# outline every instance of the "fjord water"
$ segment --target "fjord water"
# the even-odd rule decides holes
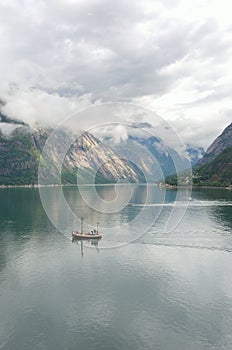
[[[171,231],[167,232],[165,228],[170,213],[174,205],[182,210],[185,205],[183,201],[174,202],[177,196],[176,191],[149,187],[149,200],[138,224],[138,232],[124,232],[125,240],[120,232],[112,231],[112,227],[121,227],[136,218],[144,207],[144,198],[145,186],[136,186],[131,202],[117,213],[106,213],[89,208],[75,187],[67,187],[63,189],[65,197],[76,214],[85,216],[86,224],[95,224],[98,220],[103,228],[103,239],[97,244],[87,242],[81,246],[80,242],[71,242],[72,223],[67,229],[66,236],[60,234],[47,217],[41,204],[38,188],[6,188],[0,190],[0,205],[1,209],[0,234],[0,349],[9,350],[53,349],[84,350],[95,349],[99,350],[120,349],[160,349],[171,350],[232,349],[232,191],[207,189],[194,190],[190,199],[188,193],[183,190],[183,198],[189,199],[189,205],[182,220],[178,219]],[[101,186],[96,189],[101,197],[110,202],[115,195],[114,186]],[[131,237],[140,233],[148,221],[153,223],[146,233],[142,235],[135,242]],[[57,213],[57,204],[53,198],[56,188],[51,188],[48,193],[51,198],[51,208]],[[121,240],[124,244],[128,239],[133,242],[120,248],[109,249]],[[91,188],[85,187],[86,194],[91,198]],[[121,193],[125,192],[122,185]]]

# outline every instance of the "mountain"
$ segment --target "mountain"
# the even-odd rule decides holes
[[[38,180],[38,169],[41,153],[45,143],[51,131],[46,129],[31,129],[28,125],[2,117],[0,123],[0,185],[15,185],[36,184]],[[115,182],[119,180],[127,180],[133,182],[137,182],[141,180],[142,176],[137,167],[125,160],[120,159],[111,149],[89,133],[83,133],[73,144],[68,151],[63,163],[62,174],[62,181],[65,183],[77,183],[77,170],[81,171],[81,177],[86,183],[91,176],[96,173],[95,180],[97,183],[102,182]],[[59,153],[59,147],[66,146],[66,135],[71,131],[63,130],[56,135],[58,148],[51,148],[49,156],[51,161],[47,162],[43,158],[41,163],[46,165],[46,169],[49,173],[50,183],[57,183],[57,177],[60,176],[57,164]]]
[[[157,130],[148,123],[133,123],[135,124],[126,127],[127,138],[118,142],[114,142],[113,136],[104,135],[103,141],[108,145],[120,156],[130,160],[138,166],[145,175],[148,181],[154,182],[159,181],[164,177],[176,173],[176,169],[181,170],[188,168],[191,162],[191,165],[195,164],[204,153],[203,148],[197,148],[189,146],[179,152],[175,148],[168,145],[160,138],[162,137],[153,136],[157,134]]]
[[[120,159],[111,148],[103,143],[91,134],[87,132],[85,132],[73,143],[68,152],[63,164],[64,172],[65,174],[72,174],[74,170],[75,182],[76,180],[76,169],[81,170],[81,174],[84,182],[89,171],[97,170],[97,176],[102,178],[102,183],[105,178],[109,182],[114,182],[120,180],[127,180],[133,182],[137,182],[142,179],[142,173],[140,173],[136,166],[124,159]],[[64,175],[64,179],[68,179]],[[80,176],[78,180],[82,180]]]
[[[0,122],[2,126],[2,123],[16,125],[16,126],[18,125],[22,125],[26,126],[26,122],[25,124],[23,121],[15,119],[13,119],[5,115],[0,112]],[[1,105],[1,100],[0,102],[0,107]]]
[[[6,135],[1,132],[0,135],[0,184],[12,185],[17,184],[30,184],[36,183],[37,178],[37,174],[38,164],[40,154],[38,149],[35,144],[33,135],[30,132],[29,128],[23,126],[17,128],[13,130],[10,137]]]
[[[227,187],[232,185],[232,124],[225,128],[221,135],[218,136],[209,147],[204,155],[193,168],[193,178],[192,176],[193,185],[198,186],[206,186],[223,187]],[[175,175],[166,178],[166,183],[172,185],[177,185],[177,176]],[[179,177],[184,185],[189,183],[186,180],[187,177],[184,171],[182,174],[180,172]]]
[[[60,130],[55,135],[55,143],[56,147],[49,147],[49,161],[40,157],[44,146],[48,137],[52,130],[40,128],[33,129],[28,125],[20,121],[14,120],[0,114],[0,185],[14,185],[37,184],[38,180],[38,168],[40,159],[42,165],[41,178],[44,183],[54,184],[59,182],[60,174],[58,167],[60,152],[64,149],[68,149],[66,156],[65,156],[61,173],[62,183],[77,183],[77,169],[78,171],[78,181],[85,183],[92,183],[94,178],[96,183],[115,182],[121,180],[126,180],[132,182],[144,182],[146,176],[147,181],[154,182],[160,181],[163,177],[175,173],[177,168],[178,170],[186,169],[189,165],[186,155],[186,150],[181,149],[181,154],[172,147],[165,144],[160,137],[154,135],[156,130],[148,123],[137,123],[132,126],[127,128],[127,137],[119,142],[115,143],[111,136],[105,136],[100,139],[87,132],[83,133],[68,150],[69,130]],[[201,151],[189,147],[188,154],[196,160]]]
[[[184,169],[187,166],[184,160],[172,149],[164,145],[161,140],[153,136],[146,139],[129,136],[128,139],[117,144],[113,144],[111,140],[108,141],[112,148],[120,157],[125,158],[131,160],[135,164],[143,171],[146,176],[148,180],[153,182],[160,180],[164,176],[174,173],[176,168],[173,159],[175,159],[178,164],[182,163]]]
[[[218,155],[211,161],[208,162],[196,169],[194,173],[193,182],[194,185],[203,186],[214,186],[218,187],[219,186],[227,187],[232,185],[232,146],[226,148]]]
[[[230,125],[226,127],[222,133],[217,137],[209,147],[206,152],[204,156],[199,161],[196,166],[201,166],[207,163],[208,163],[214,159],[220,154],[227,148],[231,146],[232,146],[232,122]]]
[[[192,166],[196,165],[199,161],[205,155],[205,151],[203,147],[199,147],[188,145],[186,145],[186,152],[190,161],[190,162]]]
[[[209,147],[206,152],[202,159],[201,158],[194,169],[194,173],[193,182],[195,185],[206,186],[230,186],[232,183],[232,123],[223,130],[223,131],[213,142]]]

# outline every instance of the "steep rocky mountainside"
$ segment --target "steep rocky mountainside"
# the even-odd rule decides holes
[[[193,169],[193,185],[201,186],[227,187],[232,185],[232,124],[230,124],[222,133],[221,135],[217,137],[215,141],[211,144],[203,158],[201,159]],[[175,175],[166,178],[166,183],[172,185],[177,185],[177,176]],[[186,179],[185,173],[181,174],[184,183]]]
[[[153,136],[147,137],[143,137],[129,136],[127,140],[116,144],[110,139],[105,139],[104,142],[111,145],[112,149],[118,154],[122,157],[132,160],[146,175],[147,179],[150,181],[158,181],[167,176],[175,173],[177,169],[182,170],[188,168],[191,163],[191,159],[196,159],[200,151],[196,151],[194,148],[189,148],[189,154],[181,155],[174,149],[166,145],[160,138]],[[189,160],[188,162],[187,157]]]
[[[232,123],[225,128],[221,135],[218,136],[212,144],[211,144],[203,158],[199,161],[194,169],[194,173],[193,182],[195,185],[206,186],[230,186],[232,183]]]
[[[37,184],[38,170],[40,155],[50,131],[44,129],[32,130],[29,126],[22,123],[17,123],[6,118],[0,122],[0,154],[0,185]],[[82,177],[84,181],[88,181],[88,175],[97,173],[95,177],[96,182],[113,182],[124,179],[134,182],[141,180],[142,176],[138,169],[127,161],[121,159],[107,146],[102,143],[92,135],[88,133],[84,133],[74,143],[68,151],[64,160],[62,172],[62,180],[66,183],[76,183],[77,179],[77,169],[82,170]],[[59,149],[51,149],[51,156],[52,162],[45,164],[51,175],[50,179],[56,184],[59,171],[57,167],[57,162]],[[57,145],[62,145],[66,146],[66,141],[67,131],[61,131],[57,137]]]
[[[97,174],[108,180],[115,181],[122,180],[126,180],[134,182],[137,182],[142,179],[142,175],[137,168],[126,160],[119,157],[115,154],[110,147],[101,142],[95,137],[91,133],[85,132],[73,143],[68,152],[64,162],[64,168],[66,172],[70,172],[74,169],[78,169],[83,171],[86,176],[86,170],[90,170],[93,169],[97,170]]]
[[[151,135],[152,133],[144,133],[143,128],[151,130],[152,126],[147,123],[135,125],[131,128],[132,134],[128,133],[128,138],[116,144],[110,137],[103,138],[102,142],[91,134],[87,132],[83,133],[72,145],[69,149],[63,162],[62,175],[62,181],[65,183],[77,183],[77,169],[78,171],[78,180],[84,183],[92,182],[94,175],[96,183],[114,182],[120,180],[127,180],[131,182],[135,182],[144,181],[144,173],[147,180],[152,182],[157,181],[168,175],[173,174],[176,170],[176,165],[179,170],[184,169],[190,165],[187,159],[172,148],[168,146],[159,138]],[[47,129],[32,129],[23,122],[14,120],[0,114],[0,184],[10,185],[19,184],[36,184],[38,180],[38,169],[40,156],[46,141],[51,131]],[[60,176],[60,172],[58,168],[58,162],[60,151],[67,148],[67,137],[70,131],[64,130],[60,130],[55,136],[55,146],[49,149],[49,162],[42,158],[42,163],[44,166],[42,170],[42,178],[45,178],[44,183],[48,183],[52,184],[57,183]],[[189,150],[195,160],[199,156],[200,151],[193,148]]]
[[[227,148],[231,146],[232,146],[232,122],[230,125],[225,128],[221,135],[219,135],[209,147],[206,152],[204,156],[199,161],[196,165],[201,166],[207,163],[208,163],[214,159],[220,154]]]
[[[223,186],[223,187],[232,185],[232,147],[228,147],[225,149],[211,161],[203,165],[196,169],[193,180],[193,184],[201,186]]]

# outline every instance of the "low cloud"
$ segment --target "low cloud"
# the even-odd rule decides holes
[[[38,123],[55,124],[68,115],[83,108],[103,102],[118,101],[133,102],[150,109],[172,123],[185,142],[207,147],[212,140],[231,120],[231,115],[227,113],[232,109],[231,94],[232,75],[231,64],[232,31],[230,13],[227,0],[217,1],[157,1],[145,0],[141,2],[120,0],[116,2],[101,0],[74,1],[70,0],[32,1],[28,2],[14,0],[0,3],[0,28],[2,35],[0,43],[1,66],[0,97],[5,103],[2,111],[10,116],[20,118],[29,123]],[[153,123],[153,117],[147,120],[145,115],[138,120]]]
[[[3,102],[2,110],[3,114],[13,118],[19,119],[33,126],[36,126],[36,124],[54,127],[66,118],[82,109],[83,109],[92,105],[91,94],[83,95],[77,98],[61,96],[57,93],[49,93],[36,88],[24,89],[17,86],[14,86],[6,91],[1,90],[1,94]]]

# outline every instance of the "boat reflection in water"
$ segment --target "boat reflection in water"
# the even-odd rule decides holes
[[[95,239],[97,238],[93,239],[86,239],[82,240],[84,239],[74,238],[73,236],[72,241],[72,242],[77,244],[79,245],[80,243],[81,253],[82,257],[84,255],[84,246],[83,242],[88,243],[84,245],[86,246],[85,247],[89,247],[94,248],[92,247],[96,248],[97,252],[99,252],[98,246],[99,240],[102,238]]]

